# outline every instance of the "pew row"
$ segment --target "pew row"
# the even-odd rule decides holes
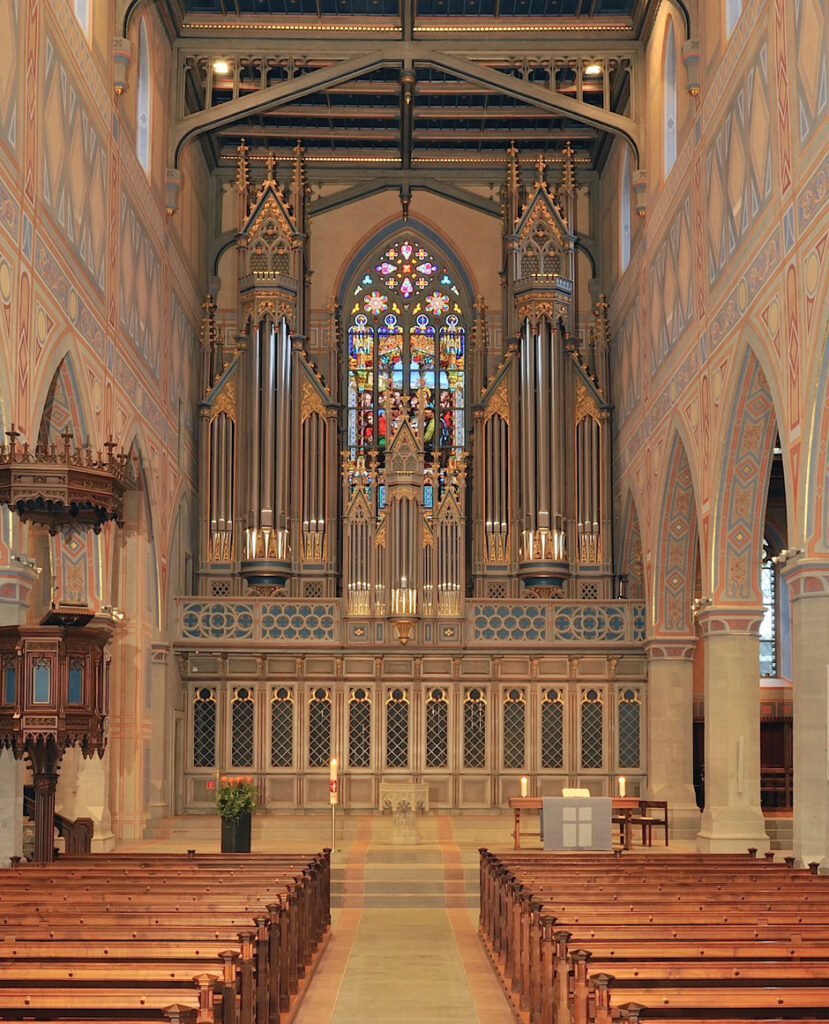
[[[829,1019],[829,881],[812,870],[799,870],[748,855],[677,855],[512,853],[495,855],[481,850],[481,939],[519,1019],[534,1024],[591,1024],[658,1019],[674,1021],[791,1020],[802,1022]]]
[[[157,1020],[225,1024],[278,1024],[291,1009],[330,927],[330,850],[314,855],[96,855],[62,858],[51,865],[20,865],[0,875],[0,1020],[142,1021]]]

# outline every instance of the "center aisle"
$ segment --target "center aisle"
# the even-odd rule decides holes
[[[432,1024],[512,1024],[513,1016],[477,936],[478,895],[478,855],[473,836],[462,850],[455,838],[453,819],[443,814],[417,819],[419,842],[416,846],[396,846],[389,818],[361,817],[347,851],[333,854],[332,867],[332,935],[292,1024],[381,1024],[425,1022]]]

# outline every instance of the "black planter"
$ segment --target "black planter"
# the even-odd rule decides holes
[[[251,814],[247,813],[238,818],[222,818],[221,841],[221,852],[238,853],[249,853],[251,849]]]

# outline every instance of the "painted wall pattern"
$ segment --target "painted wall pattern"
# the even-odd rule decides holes
[[[8,0],[0,6],[0,140],[13,152],[16,148],[18,137],[18,105],[19,59],[20,49],[17,44],[20,30],[20,0]]]
[[[769,89],[767,46],[764,40],[726,111],[720,128],[709,145],[706,158],[707,226],[708,237],[707,258],[709,284],[713,285],[762,213],[772,196],[773,180],[770,109],[774,104]]]
[[[798,140],[801,145],[806,144],[815,134],[827,110],[827,63],[829,59],[829,16],[825,5],[816,0],[798,0],[793,4],[795,35],[796,57],[794,64],[797,87],[797,114]]]
[[[635,233],[630,269],[612,297],[617,494],[632,490],[642,518],[645,564],[656,593],[670,593],[666,582],[677,569],[676,558],[652,558],[655,534],[647,526],[658,521],[671,496],[650,486],[678,412],[685,421],[688,465],[694,467],[704,579],[719,581],[716,599],[733,603],[754,601],[755,522],[766,496],[750,488],[746,476],[763,473],[775,417],[779,427],[791,505],[788,543],[814,551],[829,551],[829,462],[826,360],[828,295],[826,253],[829,242],[829,160],[825,144],[829,115],[826,99],[827,13],[819,0],[748,2],[733,34],[720,48],[712,81],[703,80],[700,97],[682,128],[678,166],[665,189],[650,187],[644,229]],[[670,360],[669,323],[654,285],[664,280],[666,238],[688,208],[692,248],[703,256],[692,261],[695,343],[683,335],[683,361]],[[757,378],[742,375],[749,344],[759,353],[773,383],[777,408]],[[685,598],[674,609],[657,607],[653,630],[681,621]],[[615,195],[608,195],[603,210],[608,225],[616,224]],[[724,449],[729,453],[722,474],[722,501],[715,476]],[[710,31],[711,14],[706,6],[700,13],[700,33]],[[650,171],[660,159],[655,145],[646,152],[645,165]],[[659,15],[651,46],[661,45],[663,15]],[[675,474],[673,485],[686,503],[685,482]],[[701,167],[699,182],[685,172],[686,163]],[[645,276],[647,290],[635,287]]]
[[[124,193],[121,197],[120,233],[121,239],[119,279],[119,317],[122,330],[155,379],[159,379],[160,370],[161,308],[161,259],[130,198]]]
[[[697,516],[693,480],[687,454],[682,440],[676,434],[668,457],[663,496],[664,513],[661,520],[656,574],[660,582],[654,593],[655,614],[654,629],[658,634],[673,633],[687,636],[692,634],[691,609],[693,594],[697,536]]]
[[[91,117],[76,86],[70,76],[53,37],[47,33],[44,42],[43,115],[40,125],[43,155],[40,199],[56,220],[60,238],[72,249],[86,272],[87,279],[102,295],[104,286],[107,216],[107,156],[99,127]]]
[[[655,372],[672,351],[678,339],[693,318],[694,312],[691,229],[691,199],[687,196],[676,213],[662,241],[657,247],[649,275],[649,291],[650,357],[651,373]]]
[[[31,442],[41,433],[53,439],[71,424],[75,436],[97,448],[111,435],[127,447],[140,434],[145,481],[141,508],[132,503],[135,527],[126,535],[109,523],[99,537],[57,534],[50,542],[47,564],[33,600],[51,599],[96,608],[116,597],[129,603],[128,621],[114,644],[113,689],[109,762],[134,766],[122,778],[112,770],[113,827],[118,835],[140,835],[145,820],[148,778],[158,787],[163,779],[164,723],[152,717],[148,658],[135,663],[134,650],[150,650],[167,609],[158,607],[170,563],[181,557],[170,545],[171,524],[183,492],[194,489],[193,440],[182,436],[191,424],[178,414],[178,396],[191,396],[198,384],[196,345],[201,287],[197,287],[201,255],[186,256],[162,200],[138,168],[129,113],[136,100],[132,78],[120,100],[112,92],[110,51],[100,52],[97,41],[114,37],[113,5],[97,3],[92,45],[79,27],[68,0],[4,0],[0,5],[0,418],[4,430],[13,419]],[[169,45],[156,14],[146,12],[159,59],[155,69],[159,81],[167,81]],[[198,198],[181,196],[192,225],[205,215]],[[166,358],[174,344],[182,356],[173,373],[161,348],[166,333]],[[26,530],[2,543],[26,551]],[[0,587],[19,593],[19,582],[1,577]],[[196,167],[203,158],[197,147],[191,159]],[[156,117],[166,118],[164,104],[158,104]]]

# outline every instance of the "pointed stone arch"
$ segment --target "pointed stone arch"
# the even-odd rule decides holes
[[[763,538],[764,516],[774,441],[778,430],[776,407],[768,377],[754,348],[748,345],[736,376],[728,413],[724,421],[721,442],[713,449],[723,453],[719,471],[719,486],[715,488],[716,502],[711,534],[711,568],[712,594],[715,604],[744,604],[759,605],[761,601],[759,569]]]
[[[134,434],[128,450],[128,456],[135,470],[136,487],[125,509],[125,525],[131,537],[143,538],[145,542],[143,556],[136,550],[134,560],[128,556],[127,569],[130,579],[135,583],[140,579],[144,585],[140,588],[146,602],[142,612],[150,616],[155,629],[160,629],[162,605],[161,576],[153,514],[154,506],[150,471],[139,434]]]
[[[624,503],[619,534],[617,564],[619,573],[626,578],[625,595],[630,599],[641,600],[645,598],[645,572],[640,521],[637,505],[632,490],[629,490]]]
[[[699,535],[696,488],[685,444],[676,429],[667,457],[661,504],[662,516],[658,532],[653,577],[653,610],[652,621],[655,634],[693,635],[692,607]]]
[[[60,435],[67,430],[72,432],[75,445],[93,444],[88,431],[85,407],[71,352],[65,352],[60,358],[47,386],[41,403],[36,408],[41,409],[38,421],[37,441],[44,445],[60,443]]]

